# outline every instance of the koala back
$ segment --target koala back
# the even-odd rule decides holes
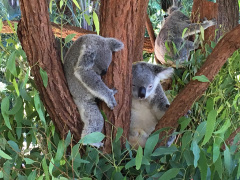
[[[173,9],[170,14],[166,19],[156,39],[155,44],[155,53],[158,59],[163,60],[164,63],[164,57],[167,52],[167,55],[173,58],[173,60],[176,60],[178,55],[176,54],[172,48],[172,44],[168,44],[174,42],[175,46],[178,51],[182,46],[183,45],[185,40],[182,37],[182,33],[187,26],[188,28],[190,19],[185,15],[178,9],[176,7],[172,7],[169,9]],[[165,43],[167,42],[170,49],[170,51],[167,51]]]
[[[73,68],[76,66],[81,66],[84,68],[93,68],[96,72],[97,74],[101,74],[101,70],[106,70],[111,62],[112,58],[112,52],[117,51],[123,48],[123,43],[113,38],[105,38],[101,36],[92,34],[87,34],[89,35],[84,35],[79,37],[73,44],[69,49],[64,58],[64,67],[65,73],[67,76],[68,72],[73,72]],[[86,57],[87,59],[89,61],[86,61]]]
[[[75,69],[79,67],[84,70],[91,70],[95,72],[97,76],[104,75],[106,72],[112,60],[112,52],[117,51],[123,48],[123,43],[113,38],[107,38],[97,35],[91,34],[87,34],[89,35],[84,35],[79,37],[73,44],[69,49],[64,58],[64,70],[65,76],[67,80],[70,91],[73,96],[81,96],[79,92],[80,88],[85,93],[87,93],[87,90],[75,76]]]

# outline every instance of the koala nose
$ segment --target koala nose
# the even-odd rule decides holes
[[[103,76],[107,73],[107,69],[104,70],[103,69],[100,75]]]
[[[144,87],[140,87],[138,93],[138,97],[140,98],[144,98],[146,94],[146,88]]]
[[[169,108],[170,105],[168,104],[166,104],[166,108]]]

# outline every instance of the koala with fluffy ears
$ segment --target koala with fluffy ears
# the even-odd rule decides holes
[[[124,46],[122,42],[116,39],[112,38],[105,38],[101,36],[92,34],[82,36],[77,39],[70,48],[64,58],[64,71],[68,86],[74,101],[77,106],[81,116],[81,118],[84,123],[84,127],[82,133],[82,137],[90,133],[95,132],[101,132],[104,124],[104,120],[95,100],[97,98],[105,102],[110,109],[113,109],[117,104],[114,96],[117,91],[116,89],[109,89],[102,80],[101,76],[106,74],[108,68],[112,60],[112,53],[121,50]],[[98,147],[102,145],[100,142],[99,144],[93,144]]]
[[[155,43],[155,47],[154,51],[156,56],[161,62],[166,63],[165,60],[165,55],[166,55],[173,61],[167,61],[168,64],[173,64],[177,62],[178,60],[180,64],[181,63],[188,60],[189,55],[191,51],[198,48],[199,46],[199,41],[194,42],[187,39],[188,36],[195,34],[200,32],[200,28],[203,27],[203,29],[207,29],[207,28],[216,24],[216,20],[215,19],[209,20],[204,19],[203,23],[191,23],[191,22],[190,18],[183,14],[175,4],[167,10],[169,15],[166,19],[156,39]],[[183,31],[187,28],[187,30],[182,38]]]
[[[141,147],[145,147],[146,140],[153,131],[156,125],[161,118],[167,110],[169,106],[169,102],[161,86],[160,81],[169,78],[173,72],[173,68],[164,68],[160,66],[144,62],[138,62],[133,64],[132,69],[132,97],[131,118],[129,138],[129,141],[132,147],[136,148],[140,145]]]

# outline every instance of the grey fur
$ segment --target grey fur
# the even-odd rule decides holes
[[[129,136],[129,140],[130,144],[134,147],[140,146],[144,147],[147,139],[154,129],[156,125],[161,118],[169,107],[169,102],[161,86],[160,81],[169,78],[173,72],[173,68],[164,68],[160,66],[144,62],[138,62],[132,65],[132,99],[131,118],[130,131]],[[142,94],[142,89],[146,89],[145,93]]]
[[[98,107],[95,101],[95,97],[96,98],[103,100],[111,110],[117,105],[114,95],[117,91],[114,89],[109,89],[104,83],[101,78],[101,74],[105,74],[112,60],[112,51],[118,51],[123,48],[123,43],[117,39],[111,38],[106,38],[96,35],[85,35],[78,38],[70,48],[67,53],[64,59],[64,70],[70,92],[71,92],[73,99],[77,106],[84,124],[84,127],[82,133],[82,138],[87,134],[98,131],[101,132],[104,124],[104,120]],[[95,144],[96,146],[100,146],[102,144]]]
[[[169,56],[173,61],[174,63],[178,60],[181,63],[188,60],[189,55],[191,51],[199,47],[199,43],[198,41],[194,43],[193,41],[187,40],[188,35],[189,36],[200,32],[200,28],[202,25],[203,29],[205,29],[216,24],[216,20],[214,19],[207,21],[209,20],[204,20],[203,23],[191,23],[190,18],[185,15],[180,11],[178,7],[174,6],[173,6],[169,8],[168,12],[170,13],[168,17],[166,18],[164,23],[156,39],[155,44],[155,54],[157,58],[161,61],[164,61],[164,58],[165,54]],[[182,38],[182,34],[185,28],[189,28],[188,29]],[[174,47],[173,43],[175,44],[177,52],[174,52]],[[166,49],[165,42],[169,48],[169,50]]]

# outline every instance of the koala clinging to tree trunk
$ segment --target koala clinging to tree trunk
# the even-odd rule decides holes
[[[97,98],[104,101],[111,110],[117,105],[114,95],[118,90],[113,89],[109,89],[101,79],[101,75],[106,74],[108,68],[112,60],[112,52],[121,50],[124,46],[122,42],[116,39],[112,38],[105,38],[101,36],[91,34],[93,35],[86,35],[82,36],[75,41],[68,51],[64,59],[64,70],[68,85],[70,91],[77,106],[80,113],[81,118],[84,123],[84,127],[82,133],[82,138],[87,134],[98,131],[101,132],[104,124],[104,120],[100,111],[95,101],[96,97]],[[98,147],[102,145],[100,142],[99,144],[93,144]]]
[[[160,81],[169,78],[173,72],[173,68],[164,68],[160,66],[144,62],[138,62],[133,64],[132,69],[132,97],[131,120],[129,137],[129,141],[132,147],[138,147],[138,145],[144,147],[147,139],[154,129],[156,125],[161,118],[169,107],[169,102],[161,86]]]
[[[155,54],[158,59],[163,63],[165,63],[165,55],[167,55],[167,57],[174,61],[172,62],[168,60],[167,63],[169,64],[176,63],[177,60],[181,63],[188,60],[189,55],[191,50],[197,49],[199,45],[199,41],[195,42],[186,39],[189,36],[200,32],[200,28],[203,27],[203,29],[207,29],[207,28],[216,24],[216,20],[215,19],[209,20],[204,20],[203,23],[191,23],[190,19],[180,11],[178,7],[174,4],[173,6],[169,8],[168,12],[169,16],[166,18],[164,23],[156,39],[155,44]],[[182,35],[185,28],[187,28],[187,30],[182,38]]]

